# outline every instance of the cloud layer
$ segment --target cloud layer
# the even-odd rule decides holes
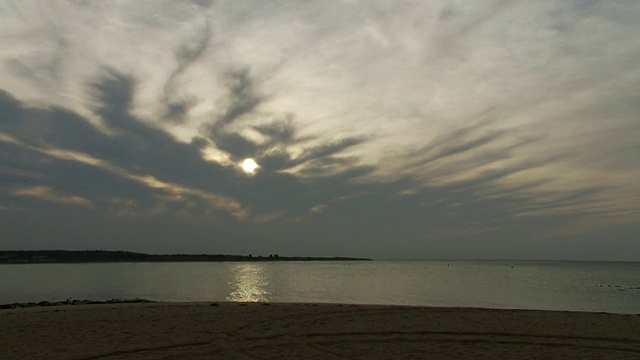
[[[122,248],[154,252],[237,252],[404,257],[634,259],[640,248],[634,241],[640,233],[640,159],[640,79],[639,4],[634,1],[582,1],[564,2],[484,1],[467,4],[451,1],[238,2],[234,1],[21,1],[1,0],[0,5],[0,68],[0,222],[6,234],[0,248]],[[244,158],[254,158],[260,166],[255,175],[243,174],[239,165]]]

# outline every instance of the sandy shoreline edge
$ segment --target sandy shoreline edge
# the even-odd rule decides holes
[[[149,302],[143,299],[114,299],[112,303],[87,304],[59,303],[54,306],[33,306],[0,310],[0,348],[7,359],[206,359],[214,357],[224,359],[421,359],[474,359],[478,358],[519,359],[525,354],[528,359],[562,358],[571,359],[640,359],[640,315],[559,311],[429,307],[409,306],[293,303],[177,302]]]

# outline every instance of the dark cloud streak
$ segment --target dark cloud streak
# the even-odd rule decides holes
[[[182,122],[186,120],[187,113],[191,107],[195,105],[195,99],[186,99],[178,97],[179,87],[177,82],[181,75],[187,71],[191,65],[197,62],[205,53],[212,37],[210,22],[207,18],[204,28],[201,33],[190,43],[183,44],[176,52],[176,58],[178,62],[178,66],[176,70],[169,75],[164,87],[162,102],[166,108],[165,118],[174,121],[180,121]]]

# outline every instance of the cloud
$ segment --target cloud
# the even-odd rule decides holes
[[[64,204],[79,206],[89,208],[95,208],[95,205],[89,200],[78,196],[68,195],[63,195],[58,193],[53,189],[47,186],[33,186],[35,187],[17,188],[11,191],[9,195],[35,198],[43,201],[47,201]]]
[[[231,72],[229,75],[229,82],[230,96],[229,105],[219,119],[214,123],[212,131],[216,133],[243,116],[251,112],[257,107],[260,102],[260,98],[255,93],[251,79],[250,79],[248,70],[244,69]]]
[[[47,110],[22,108],[20,104],[6,95],[1,97],[12,111],[11,116],[2,119],[2,130],[10,133],[2,133],[0,140],[10,146],[11,151],[23,154],[16,158],[28,159],[36,155],[45,156],[68,164],[59,163],[51,169],[45,161],[42,171],[47,173],[48,181],[59,181],[57,185],[69,188],[84,189],[89,197],[96,197],[121,196],[122,188],[118,189],[117,183],[127,187],[126,182],[131,182],[142,185],[145,191],[136,186],[125,192],[137,196],[150,195],[159,192],[198,198],[214,208],[226,211],[238,217],[248,216],[247,211],[234,199],[192,186],[170,182],[183,171],[200,166],[215,168],[213,164],[205,163],[200,156],[200,147],[176,143],[171,137],[163,132],[144,125],[128,114],[135,82],[130,78],[109,70],[105,78],[93,85],[96,92],[96,111],[114,134],[110,135],[100,131],[76,115],[60,109]],[[17,162],[16,166],[29,169],[35,168],[40,161]],[[69,173],[59,171],[69,167],[68,161],[74,163]],[[117,192],[110,194],[107,188],[112,188]],[[89,179],[96,179],[94,183],[88,183]],[[86,173],[80,177],[80,171]],[[109,186],[102,189],[102,184]]]
[[[193,3],[206,8],[213,6],[214,2],[213,0],[192,0]]]
[[[503,256],[535,253],[552,255],[558,241],[576,245],[579,232],[587,240],[582,254],[616,253],[606,242],[614,234],[637,234],[640,192],[636,184],[640,138],[638,79],[638,2],[518,2],[489,0],[466,4],[450,1],[303,3],[210,1],[121,1],[116,5],[99,2],[10,0],[0,13],[0,68],[0,204],[20,211],[3,220],[3,229],[38,245],[37,235],[20,216],[32,216],[46,229],[56,229],[57,208],[83,217],[87,225],[78,225],[76,239],[93,227],[104,230],[103,243],[111,244],[106,234],[143,244],[131,235],[150,228],[164,248],[177,248],[168,234],[191,233],[190,249],[205,250],[223,248],[233,252],[258,247],[335,255],[368,249],[374,256],[408,256],[418,253],[439,256]],[[246,158],[256,159],[261,169],[252,177],[245,176],[236,165]],[[95,211],[77,214],[83,207],[63,199],[89,200]]]
[[[176,70],[170,74],[164,86],[164,92],[162,101],[165,103],[166,109],[165,118],[175,121],[184,121],[190,108],[196,105],[194,98],[185,98],[178,95],[180,88],[179,82],[180,76],[188,70],[190,66],[203,56],[211,39],[211,31],[209,22],[207,21],[202,31],[192,42],[183,44],[176,52],[176,58],[178,62],[178,66]],[[202,7],[207,3],[203,2]]]

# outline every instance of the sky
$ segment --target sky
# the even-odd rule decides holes
[[[97,249],[168,253],[203,253],[358,256],[380,259],[513,259],[640,260],[640,2],[633,0],[508,1],[504,0],[290,0],[0,0],[0,249]]]

